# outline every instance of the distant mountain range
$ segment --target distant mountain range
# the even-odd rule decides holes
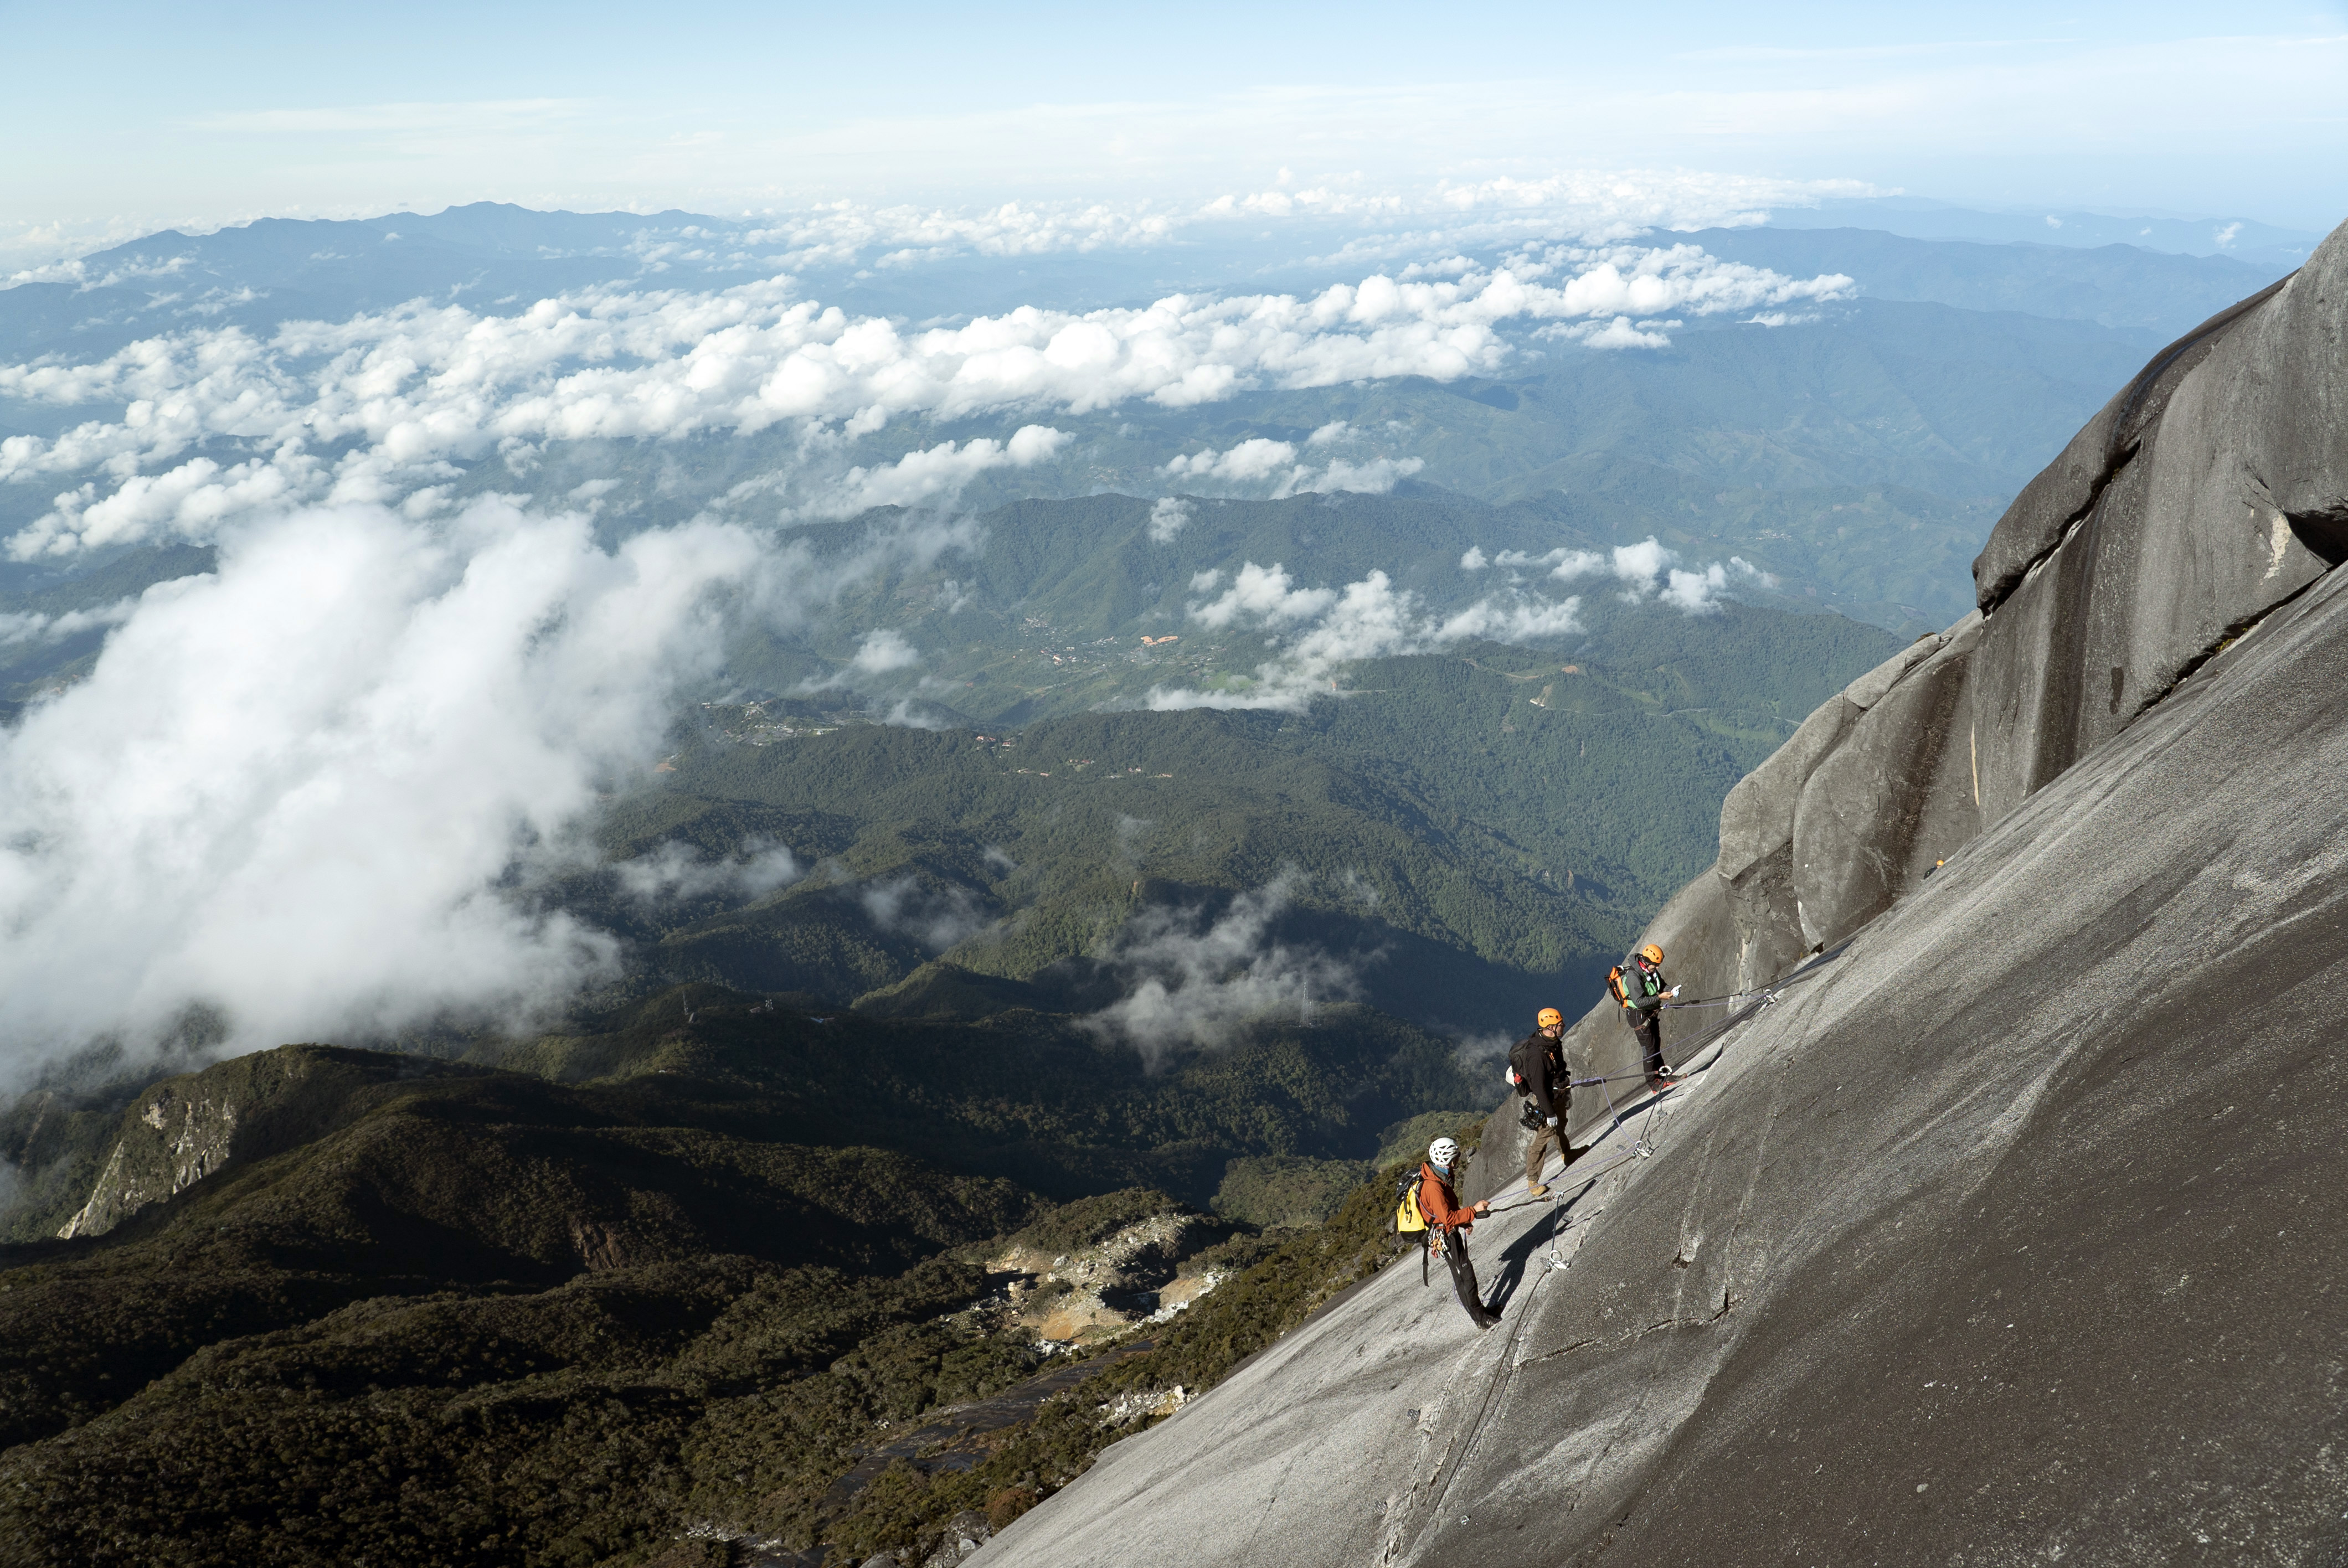
[[[2279,274],[2275,261],[2180,253],[2168,230],[2089,250],[1797,226],[1785,213],[1771,226],[1647,237],[1791,275],[1847,274],[1851,298],[1770,318],[1689,317],[1664,347],[1608,352],[1524,335],[1503,378],[1383,379],[1313,390],[1247,392],[1183,408],[1139,401],[1047,420],[1074,437],[1045,459],[968,476],[963,501],[983,510],[1031,496],[1256,497],[1286,483],[1303,489],[1426,485],[1491,502],[1532,501],[1575,534],[1611,547],[1653,536],[1678,550],[1739,556],[1779,578],[1784,593],[1912,635],[1962,611],[1965,563],[2000,507],[2147,350]],[[711,290],[782,271],[788,246],[739,222],[688,214],[573,214],[483,205],[358,221],[268,220],[199,237],[161,234],[84,259],[76,277],[0,290],[0,362],[88,363],[155,333],[274,330],[282,322],[448,304],[494,315],[578,290]],[[845,309],[920,323],[1031,304],[1063,309],[1145,302],[1182,288],[1303,289],[1358,280],[1380,262],[1294,260],[1312,234],[1282,231],[1290,261],[1202,245],[1013,258],[914,256],[875,270],[869,255],[790,252],[794,291]],[[792,433],[778,429],[659,440],[557,439],[520,456],[461,460],[445,488],[453,498],[490,490],[572,506],[588,485],[614,531],[685,517],[808,461]],[[1045,415],[948,417],[904,414],[825,459],[874,468],[942,442],[1001,437]],[[0,430],[51,438],[88,420],[120,418],[120,404],[32,399],[0,389]],[[46,471],[0,483],[0,529],[15,531],[49,507],[57,485]],[[1215,461],[1255,441],[1289,447],[1289,463]],[[0,585],[37,590],[42,572],[6,565]],[[202,449],[230,463],[247,443],[213,436]]]

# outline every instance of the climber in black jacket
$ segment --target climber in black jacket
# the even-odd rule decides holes
[[[1531,1131],[1525,1161],[1525,1175],[1529,1197],[1544,1198],[1550,1190],[1540,1180],[1550,1148],[1554,1147],[1562,1160],[1570,1164],[1575,1154],[1566,1141],[1566,1122],[1569,1107],[1569,1076],[1560,1043],[1565,1023],[1558,1009],[1543,1008],[1537,1016],[1536,1030],[1518,1042],[1509,1052],[1509,1066],[1519,1093],[1531,1102],[1525,1123]]]

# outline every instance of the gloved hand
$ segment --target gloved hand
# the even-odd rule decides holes
[[[1674,985],[1667,994],[1675,999],[1680,993],[1682,988],[1678,985]]]

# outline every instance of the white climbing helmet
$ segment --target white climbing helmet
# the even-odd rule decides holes
[[[1429,1162],[1438,1169],[1449,1169],[1457,1160],[1460,1149],[1456,1141],[1448,1137],[1439,1137],[1431,1143],[1428,1150]]]

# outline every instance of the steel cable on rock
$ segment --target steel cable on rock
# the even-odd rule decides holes
[[[1529,1313],[1531,1299],[1550,1273],[1561,1272],[1570,1265],[1558,1255],[1554,1238],[1545,1257],[1550,1266],[1540,1271],[1526,1289],[1523,1307],[1503,1315],[1509,1330],[1500,1358],[1462,1442],[1412,1540],[1414,1543],[1442,1515],[1454,1486],[1473,1455],[1494,1401],[1515,1370],[1514,1353],[1522,1321]],[[1777,1002],[1781,989],[1810,975],[1840,955],[1849,944],[1826,951],[1762,990],[1678,1006],[1706,1007],[1745,1003],[1736,1011],[1689,1042],[1692,1049],[1674,1072],[1680,1074],[1710,1070],[1694,1065],[1698,1055],[1722,1043],[1731,1031]],[[1658,1092],[1647,1109],[1647,1121],[1631,1144],[1596,1167],[1575,1173],[1570,1163],[1559,1178],[1561,1184],[1569,1174],[1588,1194],[1601,1176],[1629,1160],[1652,1156],[1656,1151],[1646,1136],[1666,1094]],[[1608,1102],[1609,1133],[1623,1126],[1623,1116],[1606,1086],[1611,1082],[1648,1077],[1643,1072],[1568,1080],[1566,1087],[1599,1087]],[[1488,1211],[1499,1214],[1552,1199],[1532,1199]],[[1601,1208],[1578,1219],[1567,1219],[1560,1230],[1585,1223],[1606,1212]],[[1560,1153],[1570,1156],[1560,1118]]]

